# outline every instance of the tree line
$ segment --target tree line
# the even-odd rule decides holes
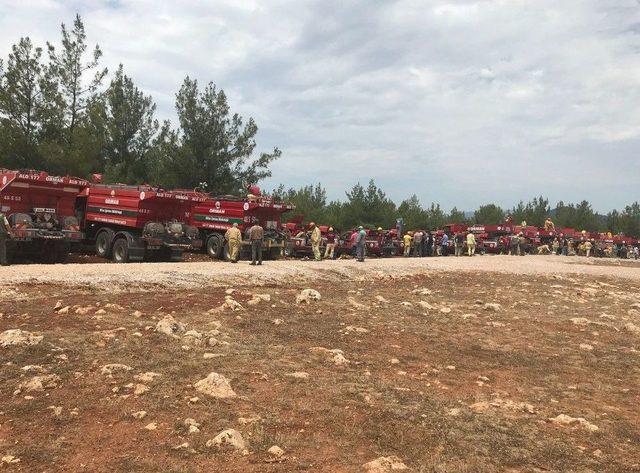
[[[489,225],[502,223],[510,215],[516,225],[526,221],[528,225],[542,227],[546,218],[550,216],[557,226],[590,231],[621,233],[634,236],[640,236],[640,204],[635,202],[620,211],[614,210],[605,215],[596,213],[589,202],[585,201],[576,204],[559,202],[553,208],[547,198],[540,196],[526,202],[521,201],[508,210],[494,204],[481,205],[473,213],[465,213],[455,207],[448,211],[443,210],[439,203],[432,203],[425,208],[414,194],[397,205],[371,180],[366,187],[358,183],[347,193],[344,200],[328,200],[326,190],[320,183],[299,188],[286,188],[282,184],[271,193],[276,198],[294,204],[297,210],[288,216],[289,220],[297,215],[304,215],[305,222],[313,221],[343,229],[364,225],[370,228],[381,227],[386,229],[395,227],[398,218],[402,218],[406,229],[423,229],[434,230],[448,223],[484,224]]]
[[[246,183],[256,183],[270,175],[270,164],[282,155],[277,147],[269,152],[256,153],[258,126],[252,118],[245,120],[231,109],[224,91],[211,82],[203,87],[187,75],[175,96],[176,125],[156,119],[156,106],[152,97],[140,90],[121,64],[112,74],[100,64],[102,52],[98,44],[90,47],[82,20],[77,14],[71,27],[61,24],[59,44],[34,45],[28,36],[19,39],[5,59],[0,59],[0,166],[15,169],[42,169],[54,174],[88,177],[95,173],[104,174],[106,182],[147,183],[170,188],[187,188],[204,187],[217,194],[243,193]],[[273,191],[274,196],[294,204],[305,219],[334,225],[339,228],[348,228],[361,224],[371,227],[393,228],[397,218],[403,218],[407,229],[436,229],[447,223],[475,223],[496,224],[502,222],[509,213],[517,224],[524,220],[531,225],[542,226],[545,218],[550,215],[559,226],[640,236],[640,206],[637,202],[604,215],[597,214],[586,200],[576,204],[560,202],[552,209],[547,198],[537,197],[526,203],[521,201],[511,209],[503,209],[493,204],[481,205],[471,216],[455,208],[445,212],[437,202],[424,208],[415,194],[397,205],[371,180],[366,187],[359,183],[346,193],[345,200],[327,200],[326,191],[320,184],[286,189],[283,184]]]
[[[267,153],[256,153],[257,123],[251,118],[245,121],[240,115],[231,112],[226,95],[211,82],[201,87],[196,80],[186,77],[175,96],[175,109],[178,123],[175,128],[169,121],[159,122],[153,98],[140,90],[121,65],[112,74],[100,65],[102,51],[98,45],[90,47],[82,20],[77,14],[71,27],[62,24],[59,44],[34,45],[29,37],[21,37],[4,60],[0,59],[0,167],[23,169],[42,169],[51,173],[85,177],[101,172],[109,182],[150,183],[170,188],[194,188],[204,183],[216,193],[239,192],[245,184],[270,176],[269,164],[282,155],[278,147]]]

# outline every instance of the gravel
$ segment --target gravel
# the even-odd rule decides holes
[[[369,259],[363,264],[352,260],[327,260],[319,262],[295,260],[268,261],[262,266],[250,266],[247,261],[234,265],[219,261],[175,263],[81,264],[45,265],[35,264],[0,267],[0,290],[5,291],[18,284],[50,283],[88,287],[107,290],[120,290],[148,286],[195,287],[212,285],[227,286],[253,284],[257,285],[307,282],[319,279],[327,280],[346,281],[353,279],[391,275],[402,276],[434,271],[487,271],[511,274],[550,275],[576,274],[613,277],[640,280],[640,262],[626,261],[623,266],[615,260],[597,260],[580,257],[536,256],[519,257],[515,256],[453,257]]]

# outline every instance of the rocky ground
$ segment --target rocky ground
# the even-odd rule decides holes
[[[554,257],[480,257],[376,260],[360,265],[352,261],[304,262],[272,262],[261,268],[210,262],[176,264],[21,266],[0,269],[0,469],[19,471],[76,471],[379,472],[405,469],[418,472],[640,471],[640,268],[637,264]]]

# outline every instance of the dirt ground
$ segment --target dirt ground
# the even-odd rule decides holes
[[[429,472],[640,471],[640,264],[556,257],[488,257],[370,260],[363,265],[352,261],[302,262],[270,262],[261,268],[210,262],[174,264],[72,264],[60,266],[25,265],[0,269],[0,333],[16,328],[44,337],[35,345],[0,347],[0,468],[8,471],[279,472],[303,471],[334,472],[368,471],[363,465],[382,456],[395,456],[412,471]],[[236,397],[216,398],[200,392],[195,384],[214,371],[227,378]],[[224,429],[236,429],[244,438],[245,448],[207,446]],[[184,325],[171,337],[156,330],[157,323],[168,315]],[[318,301],[296,303],[296,296],[309,287],[322,294]],[[266,451],[275,444],[285,452],[279,457]],[[232,311],[228,296],[242,306]]]

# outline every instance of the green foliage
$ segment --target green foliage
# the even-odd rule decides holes
[[[453,208],[447,217],[448,224],[449,223],[468,223],[468,222],[465,216],[464,212],[460,211],[455,207],[453,207]]]
[[[488,225],[496,225],[504,222],[505,218],[504,211],[498,206],[494,204],[488,204],[482,205],[474,212],[474,222],[476,223]]]
[[[271,153],[262,153],[254,158],[258,128],[253,119],[244,120],[237,114],[232,114],[224,92],[211,84],[200,90],[196,81],[186,78],[176,97],[176,109],[180,126],[174,130],[167,121],[160,127],[155,117],[155,106],[152,97],[145,95],[124,72],[121,64],[105,89],[104,84],[108,71],[100,66],[102,52],[98,44],[90,50],[83,21],[76,15],[71,29],[62,23],[60,45],[56,47],[47,41],[48,62],[43,59],[42,49],[34,46],[29,38],[23,38],[13,47],[6,61],[0,61],[0,167],[42,169],[55,174],[68,174],[86,177],[95,172],[105,173],[106,180],[130,183],[148,182],[173,187],[193,188],[205,182],[213,193],[243,192],[245,184],[254,183],[270,175],[269,165],[282,154],[276,147]]]
[[[553,213],[555,214],[554,222],[559,226],[573,228],[577,230],[604,231],[607,225],[606,220],[601,219],[593,210],[591,206],[587,201],[583,201],[578,204],[564,204],[562,201],[557,204]]]
[[[428,220],[428,216],[427,211],[423,209],[417,196],[414,193],[410,198],[403,201],[398,208],[398,214],[403,218],[404,222],[405,228],[414,229],[425,227]]]
[[[252,156],[256,146],[255,137],[259,129],[251,117],[245,124],[239,114],[231,114],[224,90],[218,90],[214,84],[210,82],[201,92],[196,81],[186,77],[176,97],[176,106],[180,127],[177,132],[178,140],[177,152],[169,157],[168,167],[171,171],[167,184],[191,188],[206,182],[208,190],[219,194],[241,192],[247,184],[257,182],[271,175],[269,168],[270,163],[281,156],[281,151],[275,147],[271,153],[261,153],[256,160]]]
[[[541,196],[540,196],[533,199],[526,204],[521,201],[511,210],[511,215],[515,224],[519,224],[523,221],[526,221],[528,225],[538,226],[539,227],[543,226],[545,220],[550,214],[549,200]]]
[[[30,39],[26,37],[20,39],[18,44],[13,45],[5,66],[0,60],[0,138],[0,155],[7,166],[20,168],[33,165],[41,165],[42,161],[37,149],[38,137],[41,128],[39,122],[43,113],[44,106],[41,85],[43,79],[41,59],[43,49],[34,47]]]
[[[276,199],[293,204],[296,208],[295,215],[299,214],[304,215],[306,221],[310,222],[316,220],[320,221],[325,218],[327,201],[326,198],[326,191],[319,183],[315,186],[311,185],[305,186],[297,190],[292,188],[285,191],[284,184],[274,191],[273,195]]]
[[[103,155],[106,161],[105,170],[108,179],[117,182],[144,182],[149,176],[148,170],[154,167],[154,155],[150,153],[159,125],[154,117],[155,109],[155,104],[150,96],[145,96],[134,84],[131,78],[124,74],[123,67],[121,64],[105,93],[103,108],[104,106],[103,126],[105,133]]]

